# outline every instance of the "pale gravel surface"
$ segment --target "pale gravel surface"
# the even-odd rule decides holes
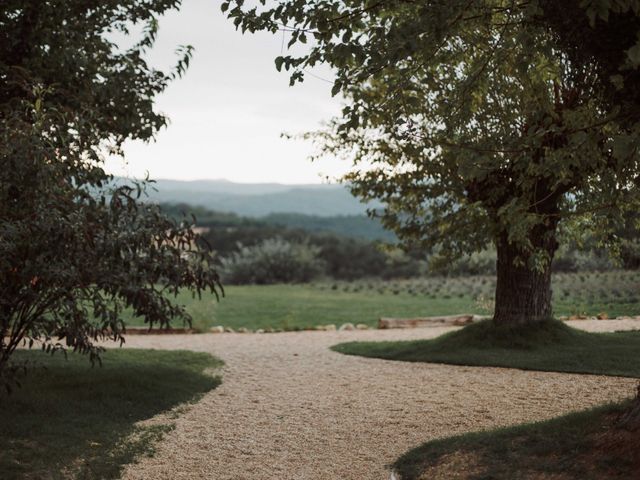
[[[398,362],[341,355],[327,349],[333,344],[354,340],[388,340],[430,338],[452,329],[439,327],[407,330],[338,332],[311,332],[268,334],[227,334],[144,336],[128,337],[128,347],[186,349],[209,352],[225,360],[222,385],[185,410],[175,421],[177,427],[158,444],[155,456],[126,467],[124,479],[302,480],[307,479],[348,480],[390,479],[388,465],[408,450],[428,440],[460,433],[544,419],[630,396],[637,382],[631,379],[555,373],[531,372],[510,369],[454,366]],[[575,326],[595,331],[640,328],[639,321],[579,321]]]

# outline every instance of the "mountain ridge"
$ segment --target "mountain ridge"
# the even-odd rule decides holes
[[[365,215],[368,208],[379,208],[379,203],[364,204],[351,194],[347,185],[337,184],[315,184],[239,183],[221,179],[185,181],[166,179],[159,179],[152,182],[147,190],[149,200],[159,203],[184,203],[217,211],[230,212],[244,216],[261,218],[272,214],[292,213],[322,217]],[[117,178],[116,183],[124,183],[132,181],[124,178]]]

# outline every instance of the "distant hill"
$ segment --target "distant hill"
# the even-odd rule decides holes
[[[364,215],[367,207],[352,195],[344,185],[285,185],[273,183],[257,184],[242,184],[221,180],[192,181],[158,180],[154,185],[154,189],[148,189],[149,199],[159,203],[184,203],[221,212],[232,212],[242,216],[259,217],[282,213],[294,213],[322,217]]]

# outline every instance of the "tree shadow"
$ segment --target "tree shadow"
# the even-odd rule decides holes
[[[0,470],[3,479],[24,478],[56,479],[69,477],[87,479],[119,478],[123,466],[144,454],[153,454],[153,444],[173,427],[170,420],[163,424],[142,427],[136,423],[167,411],[185,402],[193,402],[220,384],[220,378],[212,375],[209,370],[220,366],[221,362],[207,354],[184,351],[133,350],[109,350],[103,356],[103,366],[91,367],[86,357],[70,354],[67,361],[62,355],[48,356],[36,351],[20,351],[15,354],[16,360],[37,362],[22,380],[22,387],[0,397],[0,409],[2,416],[0,427]]]
[[[628,403],[608,405],[559,417],[548,421],[480,432],[476,432],[428,442],[406,453],[391,466],[403,480],[415,480],[429,478],[461,478],[478,480],[524,478],[580,478],[585,480],[607,478],[633,478],[640,465],[640,454],[629,455],[630,447],[636,451],[640,441],[640,431],[636,434],[624,431],[615,426],[616,418],[628,407]]]

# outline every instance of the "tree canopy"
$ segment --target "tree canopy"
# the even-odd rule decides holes
[[[123,141],[130,139],[150,141],[168,119],[154,109],[154,97],[185,71],[190,59],[190,47],[179,47],[174,70],[165,73],[149,66],[144,57],[157,35],[157,16],[181,3],[175,0],[137,1],[110,0],[97,2],[52,0],[45,2],[7,0],[0,6],[0,229],[0,384],[16,369],[8,367],[11,354],[23,341],[50,351],[69,347],[96,359],[100,349],[94,342],[108,338],[123,341],[122,309],[129,308],[152,325],[166,326],[174,317],[190,321],[183,309],[168,299],[184,286],[197,294],[206,289],[219,292],[219,283],[208,253],[199,249],[189,222],[178,223],[165,217],[157,207],[143,203],[144,183],[114,186],[104,167],[105,156],[122,154]],[[119,36],[129,39],[142,25],[142,33],[133,45],[120,45],[113,39]]]
[[[346,102],[341,116],[332,120],[328,129],[316,136],[323,154],[340,155],[354,162],[355,168],[346,178],[360,197],[382,199],[386,206],[381,219],[402,238],[451,259],[496,243],[498,254],[498,288],[496,294],[496,319],[523,321],[550,317],[549,265],[558,246],[558,228],[575,232],[590,228],[599,234],[602,242],[614,245],[613,231],[622,223],[625,211],[638,206],[640,178],[638,150],[638,103],[621,104],[619,91],[636,91],[638,2],[567,2],[569,10],[562,10],[565,2],[464,0],[411,2],[400,0],[305,1],[293,0],[245,8],[241,0],[222,3],[222,8],[242,31],[268,30],[289,36],[289,48],[309,47],[275,59],[276,68],[291,71],[291,83],[303,80],[306,69],[324,61],[335,69],[334,95],[341,92]],[[578,52],[572,32],[562,30],[576,8],[583,19],[581,33],[608,36],[611,28],[600,26],[625,16],[625,43],[616,43],[615,63],[599,54],[593,41],[593,53]]]

